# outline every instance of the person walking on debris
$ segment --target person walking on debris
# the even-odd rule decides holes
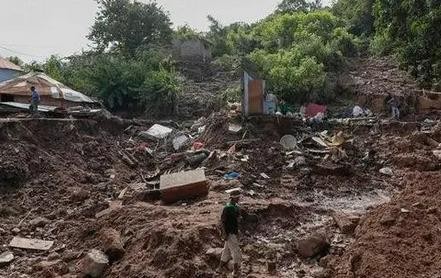
[[[31,114],[35,114],[38,113],[38,106],[40,102],[40,96],[38,92],[36,90],[34,86],[32,86],[31,89],[31,99],[30,110]]]
[[[221,219],[221,227],[222,235],[225,241],[224,248],[222,252],[220,264],[218,268],[218,272],[222,272],[227,270],[227,265],[230,259],[234,260],[233,261],[234,265],[233,277],[240,277],[241,252],[238,237],[240,209],[238,205],[238,202],[240,198],[240,191],[236,190],[230,193],[230,201],[223,209]]]
[[[390,107],[392,112],[392,118],[398,120],[400,117],[399,103],[396,97],[397,96],[392,96],[390,93],[387,98],[387,103]]]

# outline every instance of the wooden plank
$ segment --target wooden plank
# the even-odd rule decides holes
[[[36,239],[23,238],[19,237],[14,237],[9,244],[10,247],[18,248],[23,249],[28,249],[46,251],[50,249],[53,245],[54,241],[48,241]]]

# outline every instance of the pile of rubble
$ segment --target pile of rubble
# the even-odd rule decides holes
[[[375,207],[389,201],[392,192],[407,186],[399,171],[413,169],[410,164],[401,164],[400,156],[415,155],[428,158],[428,162],[420,170],[439,169],[438,151],[441,134],[437,122],[425,122],[414,125],[380,121],[334,122],[312,127],[289,118],[257,117],[245,121],[219,112],[205,118],[183,123],[110,120],[62,120],[46,119],[29,121],[19,120],[6,122],[0,126],[0,138],[2,142],[0,170],[0,231],[3,241],[0,250],[0,277],[74,277],[81,275],[112,277],[213,277],[222,245],[217,226],[220,212],[231,190],[240,190],[243,194],[241,205],[244,212],[242,226],[243,274],[264,277],[289,277],[339,275],[348,270],[343,267],[364,239],[361,229],[370,229],[364,213],[377,220]],[[359,274],[369,267],[369,257],[363,258],[354,273]],[[412,215],[413,207],[407,204],[402,207]]]

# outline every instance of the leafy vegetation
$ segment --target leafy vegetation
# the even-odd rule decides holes
[[[348,58],[356,56],[370,47],[370,51],[378,55],[395,55],[403,66],[416,76],[423,86],[441,89],[441,32],[437,29],[441,22],[441,2],[433,0],[339,0],[330,8],[321,8],[321,1],[293,0],[282,0],[274,12],[267,17],[253,24],[238,22],[225,26],[211,16],[207,16],[210,23],[209,32],[201,33],[184,24],[173,32],[168,14],[154,2],[145,3],[127,0],[97,0],[100,8],[88,38],[94,43],[95,48],[91,51],[67,58],[51,57],[42,65],[36,63],[25,65],[16,56],[10,59],[30,70],[42,70],[69,86],[97,97],[112,111],[128,111],[158,115],[172,113],[177,94],[180,89],[180,79],[174,69],[170,53],[170,43],[172,39],[185,40],[201,39],[207,42],[215,59],[213,65],[224,70],[238,72],[245,65],[250,65],[268,80],[269,90],[290,102],[297,102],[330,100],[338,93],[333,86],[333,79],[346,65]],[[221,97],[230,101],[238,100],[240,88],[227,88]]]

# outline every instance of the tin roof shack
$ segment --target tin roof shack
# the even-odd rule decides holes
[[[86,106],[92,108],[99,106],[97,102],[85,95],[72,89],[42,73],[31,73],[0,83],[0,102],[19,103],[23,103],[27,104],[30,103],[30,87],[34,85],[41,98],[41,105],[65,108],[80,106]]]
[[[15,78],[23,74],[24,74],[22,68],[6,59],[0,57],[0,82],[1,82]]]
[[[264,114],[264,102],[266,82],[265,80],[261,78],[254,72],[248,69],[245,69],[243,79],[243,88],[242,111],[245,116],[253,115],[257,115]]]

